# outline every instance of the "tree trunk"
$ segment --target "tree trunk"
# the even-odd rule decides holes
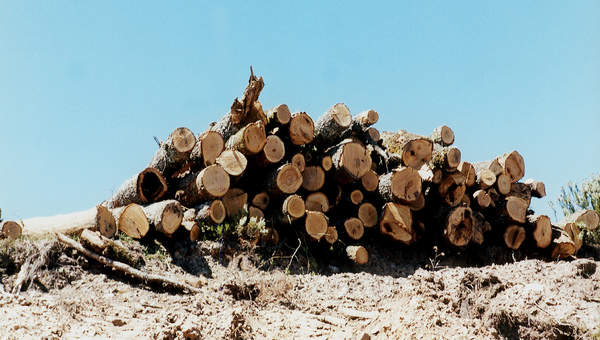
[[[449,147],[443,147],[438,144],[434,144],[434,146],[430,162],[429,163],[432,169],[438,168],[447,171],[455,171],[460,164],[461,160],[461,153],[459,149],[453,146]]]
[[[226,194],[230,186],[230,178],[226,171],[218,164],[214,164],[205,168],[199,172],[190,174],[183,179],[179,186],[179,189],[175,196],[184,206],[191,207],[196,205],[203,201],[209,200],[221,197]]]
[[[552,227],[551,222],[549,217],[545,215],[527,215],[528,228],[537,247],[542,249],[547,247],[551,244],[552,238]]]
[[[363,222],[364,227],[368,228],[372,227],[376,225],[378,221],[378,213],[376,208],[371,202],[366,202],[359,205],[357,216]]]
[[[356,125],[358,126],[363,130],[377,123],[379,116],[377,112],[374,110],[370,109],[362,112],[352,117],[352,125]]]
[[[141,257],[130,252],[121,242],[112,240],[101,235],[96,231],[92,231],[88,229],[84,229],[80,235],[80,242],[87,248],[103,255],[109,258],[126,263],[137,268],[143,261]]]
[[[254,196],[251,201],[251,204],[265,211],[268,207],[270,202],[270,199],[269,194],[263,191],[255,195]]]
[[[347,130],[352,122],[352,117],[349,110],[346,105],[342,103],[337,103],[316,120],[314,127],[314,140],[317,145],[326,145],[328,146],[336,143],[342,135],[345,130]]]
[[[522,224],[526,223],[526,215],[528,207],[527,202],[520,198],[512,196],[509,196],[496,202],[496,208],[499,214],[505,217],[510,221]]]
[[[328,219],[325,214],[321,212],[311,211],[306,211],[305,226],[305,230],[310,237],[318,242],[322,237],[324,237],[327,232],[328,226]]]
[[[307,196],[305,200],[306,210],[315,211],[319,211],[324,213],[328,212],[330,207],[329,202],[327,196],[322,192],[313,192]]]
[[[497,157],[495,159],[487,161],[472,163],[475,168],[477,174],[479,179],[479,173],[483,170],[488,170],[492,172],[494,176],[497,176],[504,172],[504,171],[503,167],[499,164]]]
[[[516,151],[512,151],[512,152],[504,154],[498,158],[498,163],[502,168],[506,174],[510,177],[510,182],[515,183],[524,176],[525,168],[523,157]]]
[[[225,172],[230,176],[234,178],[241,176],[245,172],[247,167],[248,161],[244,154],[236,150],[224,150],[219,156],[216,160],[216,164],[222,167]]]
[[[368,263],[368,251],[362,246],[347,246],[346,249],[346,253],[349,259],[353,261],[355,263],[359,265],[363,265],[367,263]]]
[[[457,169],[459,171],[465,176],[465,184],[468,188],[469,187],[473,186],[476,182],[476,176],[475,169],[471,163],[470,162],[462,161],[459,165]]]
[[[237,217],[242,214],[247,207],[248,199],[248,193],[240,188],[230,188],[227,192],[222,199],[222,203],[224,204],[227,217],[232,218]]]
[[[0,239],[3,238],[10,240],[14,240],[22,235],[22,228],[20,224],[14,221],[7,220],[7,221],[0,222]]]
[[[261,121],[255,121],[257,122],[250,123],[241,128],[237,133],[229,138],[225,144],[225,148],[228,149],[238,150],[245,155],[254,155],[262,151],[266,143],[266,135],[264,123]]]
[[[453,144],[454,142],[455,136],[453,130],[449,127],[445,125],[442,125],[442,126],[435,128],[430,136],[430,139],[435,143],[439,144],[443,146],[449,146]]]
[[[396,241],[399,241],[407,245],[409,245],[415,241],[415,234],[412,225],[412,217],[411,210],[406,206],[397,203],[389,202],[384,205],[382,209],[382,215],[379,222],[381,234],[385,235]]]
[[[456,247],[464,247],[470,242],[473,236],[473,227],[474,223],[472,210],[467,207],[454,207],[447,215],[443,233],[444,238],[452,245]]]
[[[135,239],[139,239],[145,236],[148,232],[150,227],[148,219],[142,207],[143,206],[133,203],[123,207],[113,210],[113,214],[117,223],[118,229],[125,234]]]
[[[169,236],[174,234],[180,226],[183,219],[183,208],[179,202],[175,200],[165,200],[163,201],[157,202],[144,207],[144,212],[148,218],[149,222],[153,225],[157,231]]]
[[[315,166],[309,166],[305,167],[305,169],[302,174],[303,178],[302,187],[309,192],[313,192],[321,190],[325,182],[325,173],[321,166],[317,165]]]
[[[285,146],[282,140],[278,136],[274,135],[270,135],[266,138],[266,142],[261,152],[257,155],[256,164],[261,167],[269,166],[280,162],[284,158],[285,154]]]
[[[184,127],[180,127],[173,131],[165,142],[161,142],[159,148],[154,155],[148,167],[155,168],[162,173],[165,178],[170,178],[175,173],[189,160],[192,150],[196,144],[196,138],[192,131]]]
[[[383,145],[392,153],[400,153],[403,165],[419,170],[422,165],[427,163],[431,160],[433,149],[433,142],[428,138],[407,132],[407,131],[402,130],[396,133],[384,132],[381,134]]]
[[[273,171],[268,175],[265,187],[272,196],[279,196],[293,194],[300,188],[303,182],[302,174],[296,166],[288,163],[281,166]]]
[[[127,205],[131,203],[141,204],[150,203],[159,200],[167,191],[167,183],[163,175],[156,168],[146,168],[136,175],[126,181],[117,189],[109,203],[109,208],[115,208]]]

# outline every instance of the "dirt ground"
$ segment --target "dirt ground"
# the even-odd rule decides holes
[[[134,240],[125,244],[144,257],[143,270],[169,275],[201,287],[197,294],[169,291],[163,287],[151,286],[106,269],[71,250],[52,244],[56,249],[48,264],[37,274],[27,290],[15,295],[8,293],[16,277],[17,268],[0,270],[0,339],[79,339],[297,339],[312,338],[335,339],[411,339],[424,338],[447,339],[519,338],[532,339],[587,339],[600,337],[600,274],[597,269],[599,262],[592,259],[552,262],[530,259],[518,260],[513,253],[504,264],[465,264],[455,260],[469,255],[436,258],[433,252],[418,254],[393,246],[371,249],[369,265],[361,267],[335,260],[317,261],[323,254],[309,254],[292,245],[246,251],[207,241],[194,244],[141,245]],[[25,242],[9,249],[22,255],[15,264],[34,253],[36,248]]]

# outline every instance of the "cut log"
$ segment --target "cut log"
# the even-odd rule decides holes
[[[427,163],[431,160],[433,149],[433,142],[428,138],[407,132],[407,131],[402,130],[396,133],[384,132],[381,134],[383,145],[392,153],[400,153],[403,165],[419,170],[423,164]]]
[[[174,197],[187,207],[191,207],[196,205],[203,201],[219,198],[226,194],[230,186],[230,178],[226,171],[218,164],[214,164],[205,168],[199,172],[190,174],[183,179],[179,185],[179,189]]]
[[[189,235],[189,240],[192,241],[196,241],[200,240],[202,233],[202,231],[198,223],[192,218],[187,217],[186,214],[189,210],[187,210],[184,214],[184,218],[182,222],[182,226],[185,228]]]
[[[573,242],[575,247],[575,253],[577,253],[582,246],[583,244],[583,235],[582,230],[578,224],[574,223],[566,223],[560,226],[561,227],[562,227],[569,237]]]
[[[374,192],[378,187],[379,181],[379,177],[375,171],[373,170],[369,170],[360,178],[363,189],[368,192]]]
[[[542,249],[547,247],[551,244],[552,238],[552,227],[551,222],[549,217],[545,215],[527,215],[528,228],[537,247]]]
[[[267,128],[270,130],[275,127],[279,127],[285,125],[289,123],[291,118],[291,112],[286,104],[281,104],[267,111],[266,115],[267,119]]]
[[[486,220],[484,215],[480,212],[473,212],[473,235],[471,241],[472,242],[479,245],[482,245],[485,239],[485,233],[490,231],[491,227],[490,223]]]
[[[580,224],[583,228],[591,231],[597,228],[600,222],[600,217],[596,211],[592,210],[579,210],[574,213],[569,215],[564,218],[561,224],[567,223],[571,223]]]
[[[492,171],[488,169],[482,168],[478,170],[476,169],[476,181],[477,187],[484,190],[489,188],[493,186],[496,182],[496,176]]]
[[[488,170],[492,172],[494,176],[497,176],[504,172],[503,168],[499,163],[497,158],[494,158],[496,159],[481,162],[473,163],[473,165],[475,168],[478,178],[480,177],[479,174],[482,170]]]
[[[468,207],[471,207],[471,200],[469,195],[465,194],[462,197],[461,202],[458,204],[460,205]]]
[[[359,265],[363,265],[367,263],[369,258],[368,255],[368,251],[362,246],[347,246],[346,249],[346,253],[350,260]]]
[[[449,146],[453,144],[454,142],[455,136],[453,130],[449,127],[445,125],[442,125],[442,126],[435,128],[430,136],[430,139],[435,143],[439,144],[443,146]]]
[[[426,205],[426,201],[425,196],[422,191],[421,193],[416,200],[407,204],[412,211],[417,211],[422,210]]]
[[[518,225],[509,225],[505,230],[503,237],[505,245],[510,249],[517,250],[522,244],[526,237],[526,233],[524,228]]]
[[[497,176],[496,181],[496,188],[498,192],[502,195],[507,195],[510,193],[511,189],[511,185],[510,176],[504,173],[502,173]]]
[[[354,205],[358,205],[363,201],[364,197],[364,195],[361,190],[357,189],[351,191],[348,197],[349,198],[349,202]]]
[[[91,229],[98,230],[104,233],[106,237],[113,237],[116,231],[116,221],[112,212],[103,205],[98,206],[87,210],[48,217],[38,217],[22,220],[23,235],[39,235],[58,232],[65,233],[73,233],[78,232],[84,229]]]
[[[289,124],[288,135],[290,140],[292,144],[297,145],[303,145],[308,144],[312,142],[314,138],[314,124],[312,120],[309,115],[304,112],[300,112],[292,114],[291,119]]]
[[[364,227],[363,222],[359,219],[355,217],[351,217],[351,218],[346,219],[343,224],[346,234],[349,238],[353,240],[357,240],[361,239],[364,234]]]
[[[81,244],[87,248],[100,253],[105,249],[107,245],[99,233],[92,231],[88,229],[84,229],[79,236]]]
[[[216,163],[216,159],[220,156],[224,149],[225,143],[223,136],[218,132],[209,130],[199,135],[197,144],[192,151],[190,158],[194,163],[204,165],[200,167],[205,167]]]
[[[225,150],[217,157],[216,162],[226,173],[232,177],[238,177],[242,175],[245,171],[247,167],[248,161],[244,154],[236,150]]]
[[[398,241],[408,245],[414,242],[415,236],[412,226],[412,217],[411,210],[406,206],[397,203],[389,202],[384,205],[382,209],[382,215],[379,222],[381,234],[385,235],[395,241]]]
[[[173,235],[180,225],[183,219],[183,208],[179,202],[175,200],[165,200],[163,201],[157,202],[143,207],[144,212],[148,218],[149,222],[153,225],[157,231],[169,236]]]
[[[4,238],[10,240],[14,240],[21,236],[23,231],[21,225],[18,223],[14,221],[7,220],[7,221],[0,222],[0,238]]]
[[[306,190],[312,192],[320,190],[323,186],[325,182],[325,172],[320,165],[314,166],[307,166],[302,174],[303,178],[302,187]]]
[[[311,211],[306,211],[305,226],[305,230],[309,236],[313,239],[317,241],[324,237],[327,232],[328,226],[328,219],[325,214],[321,212]]]
[[[438,168],[447,171],[455,171],[460,164],[461,160],[461,153],[459,149],[453,146],[449,147],[443,147],[438,144],[434,144],[433,152],[429,164],[430,164],[430,168],[434,169]]]
[[[510,190],[508,194],[509,196],[513,196],[518,197],[524,200],[530,205],[531,201],[532,195],[531,187],[525,183],[517,182],[515,183],[510,184]]]
[[[369,153],[364,146],[357,142],[350,140],[346,140],[330,149],[329,153],[332,158],[333,164],[336,171],[336,180],[341,183],[347,183],[358,180],[368,172],[371,168],[371,164],[372,160]]]
[[[465,179],[464,175],[460,172],[455,172],[446,174],[443,179],[438,188],[439,195],[447,206],[453,207],[457,206],[461,202],[466,190]]]
[[[292,164],[296,166],[300,172],[304,172],[306,165],[306,161],[304,155],[301,153],[297,153],[293,155],[290,161],[291,163]]]
[[[306,211],[305,203],[301,196],[293,194],[287,197],[283,202],[281,209],[281,215],[279,221],[284,223],[289,224],[305,215]]]
[[[396,169],[389,173],[380,176],[379,178],[378,193],[382,200],[390,202],[407,203],[416,201],[421,193],[422,185],[421,178],[417,170],[409,167],[402,167]]]
[[[432,169],[426,164],[424,164],[419,170],[419,175],[424,183],[439,184],[440,184],[443,178],[443,171],[440,169]]]
[[[327,196],[322,192],[313,192],[307,196],[305,200],[306,210],[315,211],[319,211],[325,213],[329,210],[329,202]]]
[[[329,171],[333,168],[333,164],[332,159],[330,156],[326,155],[321,158],[321,167],[322,167],[324,171],[328,172]]]
[[[251,205],[248,209],[248,217],[251,218],[253,217],[257,219],[258,220],[266,218],[262,210],[259,208],[252,206]]]
[[[226,205],[220,200],[213,200],[212,202],[200,204],[194,208],[194,214],[195,212],[194,220],[199,223],[204,224],[219,224],[223,223],[227,215]]]
[[[473,193],[473,195],[474,201],[477,205],[479,208],[484,209],[490,206],[491,201],[491,197],[489,196],[485,190],[478,190]]]
[[[514,183],[521,179],[524,176],[525,168],[523,157],[516,151],[513,151],[498,157],[498,163],[502,168],[506,174],[510,177],[510,182]]]
[[[337,143],[345,130],[347,130],[352,122],[352,117],[349,110],[345,104],[341,103],[337,103],[326,111],[324,114],[317,119],[314,125],[314,137],[316,145],[331,145]]]
[[[270,202],[270,199],[269,194],[263,191],[255,195],[254,196],[251,201],[251,204],[265,211],[268,207]]]
[[[325,241],[330,244],[333,245],[338,239],[338,233],[336,228],[331,226],[327,228],[327,231],[324,237]]]
[[[473,227],[474,223],[472,210],[467,207],[455,207],[448,213],[444,227],[443,236],[450,244],[456,247],[464,247],[470,242],[473,236]]]
[[[468,188],[469,187],[473,186],[476,182],[476,176],[475,169],[471,163],[469,162],[462,161],[457,168],[457,170],[461,172],[465,177],[465,184]]]
[[[264,123],[261,121],[256,121],[256,122],[247,124],[234,135],[229,138],[225,144],[225,148],[237,150],[246,155],[254,155],[262,151],[266,143],[266,135]]]
[[[496,203],[496,208],[500,210],[500,214],[506,217],[511,221],[521,224],[524,224],[526,221],[526,216],[528,205],[526,201],[520,198],[512,196],[509,196],[502,200]]]
[[[266,139],[265,145],[260,153],[258,154],[256,163],[260,166],[267,166],[278,163],[284,158],[285,154],[285,146],[282,140],[278,136],[274,135],[269,135]]]
[[[542,198],[546,196],[545,184],[541,181],[537,181],[533,179],[528,179],[524,181],[525,184],[529,186],[531,190],[532,196],[538,198]]]
[[[280,239],[278,231],[274,228],[267,227],[266,229],[266,233],[262,234],[261,239],[262,243],[267,244],[273,245],[277,245],[279,243]]]
[[[378,214],[377,210],[373,204],[369,202],[365,202],[359,206],[357,215],[358,217],[366,228],[372,227],[376,225],[378,221]]]
[[[576,253],[576,249],[575,245],[573,241],[562,228],[556,226],[552,226],[552,236],[551,255],[552,259],[564,259],[572,256]]]
[[[362,112],[352,117],[352,125],[356,125],[363,129],[363,130],[377,123],[379,116],[377,112],[374,110],[370,109]]]
[[[281,166],[273,171],[268,175],[265,187],[271,195],[278,196],[295,193],[301,186],[303,182],[302,174],[296,166],[288,163]]]
[[[99,231],[101,235],[107,238],[113,238],[115,235],[117,230],[116,221],[112,213],[106,206],[102,205],[98,205],[96,208],[96,214],[95,229]]]
[[[81,244],[87,248],[109,258],[126,263],[132,266],[137,267],[143,263],[143,260],[140,255],[137,255],[131,252],[119,241],[115,241],[100,235],[97,231],[93,231],[85,228],[79,236]]]
[[[113,210],[114,217],[117,222],[118,229],[125,234],[135,239],[139,239],[145,236],[149,232],[150,227],[148,219],[142,207],[143,206],[133,203],[123,207]]]
[[[172,132],[166,141],[160,143],[159,148],[154,155],[148,167],[155,168],[162,173],[165,178],[170,178],[172,174],[178,170],[189,160],[192,150],[196,144],[196,138],[192,131],[184,127],[179,127]]]
[[[235,218],[243,214],[247,206],[248,198],[248,193],[243,190],[239,188],[230,188],[227,193],[223,196],[222,201],[224,205],[227,216],[231,218]]]
[[[167,191],[167,183],[163,175],[156,168],[146,168],[136,175],[127,180],[117,189],[109,203],[109,208],[115,208],[127,205],[131,203],[141,204],[150,203],[159,200]]]
[[[377,129],[373,127],[370,127],[365,130],[365,136],[367,137],[365,142],[371,143],[375,144],[381,140],[381,135],[378,129]]]

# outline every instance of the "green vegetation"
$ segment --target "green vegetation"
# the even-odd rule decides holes
[[[217,240],[220,236],[224,239],[235,239],[239,238],[247,240],[254,240],[268,233],[265,220],[261,218],[259,220],[255,217],[248,218],[245,214],[232,218],[228,221],[222,224],[217,225],[211,224],[201,225],[202,232],[205,240]]]

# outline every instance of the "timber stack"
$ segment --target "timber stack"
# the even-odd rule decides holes
[[[186,237],[195,241],[202,237],[202,226],[219,224],[245,215],[265,220],[269,234],[262,241],[276,242],[285,235],[303,235],[315,246],[334,247],[357,264],[367,263],[369,255],[366,239],[385,238],[403,245],[412,245],[429,241],[458,249],[496,244],[511,250],[523,249],[545,254],[553,258],[564,258],[575,254],[581,246],[581,228],[598,228],[598,215],[592,211],[579,212],[554,225],[548,216],[535,214],[530,208],[531,199],[546,196],[544,182],[524,179],[525,168],[524,158],[515,150],[478,163],[463,160],[452,129],[444,125],[435,128],[430,134],[420,135],[402,130],[397,132],[381,132],[373,126],[378,122],[379,113],[371,109],[353,115],[344,103],[334,104],[315,119],[305,112],[293,112],[284,103],[265,110],[258,98],[265,83],[251,71],[249,82],[242,96],[233,100],[229,112],[196,135],[188,128],[177,128],[159,146],[148,165],[122,184],[111,199],[97,207],[97,216],[92,222],[103,238],[113,238],[117,230],[134,238],[143,238],[151,228],[170,237]],[[20,224],[7,221],[1,224],[3,237],[13,237],[20,232]]]

